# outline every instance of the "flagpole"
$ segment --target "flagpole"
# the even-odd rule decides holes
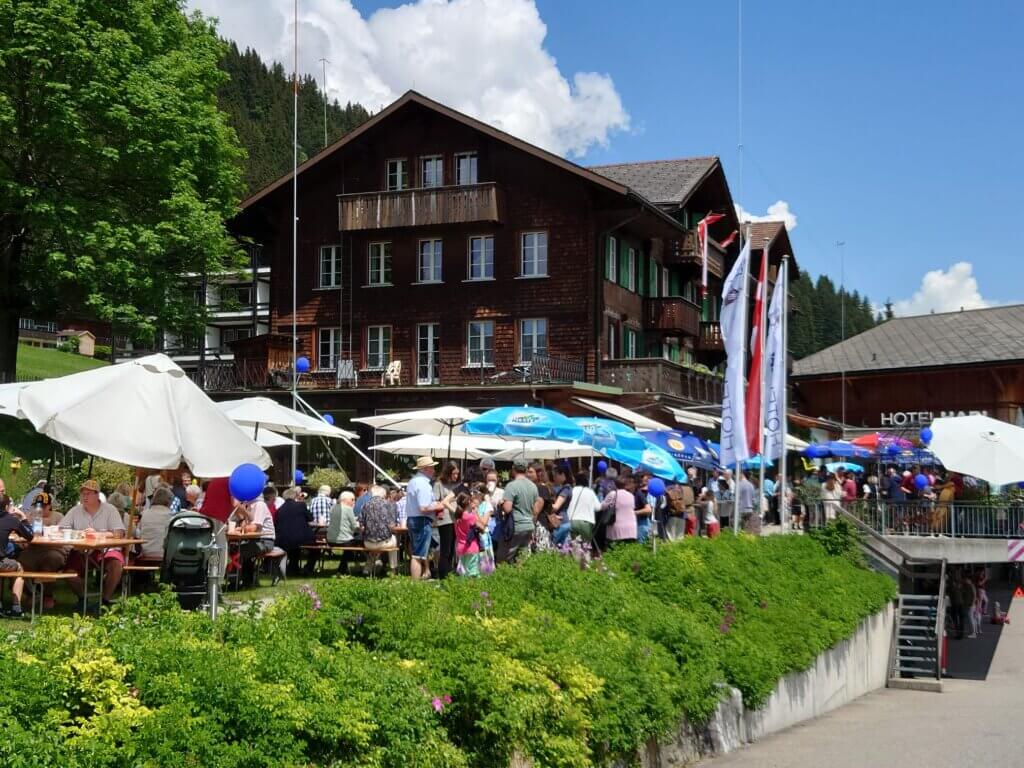
[[[788,308],[789,255],[785,253],[782,257],[781,271],[782,303],[782,315],[780,319],[782,331],[782,360],[777,363],[783,365],[783,383],[781,395],[781,445],[780,466],[778,480],[780,526],[783,531],[787,530],[789,523],[789,516],[787,486],[786,443],[788,436]],[[779,289],[778,282],[775,290]]]
[[[741,344],[741,353],[739,359],[741,366],[745,365],[748,338],[748,307],[750,263],[750,258],[748,257],[746,263],[744,276],[742,281],[743,293],[740,306],[741,318],[740,328]],[[737,504],[738,500],[734,492],[733,527],[734,533],[739,533],[739,523],[740,511]],[[734,483],[738,488],[740,477],[740,461],[736,458],[734,472]],[[744,242],[749,242],[751,229],[749,223],[747,227],[747,237],[743,239],[741,223],[741,255]]]
[[[764,496],[764,487],[766,470],[765,443],[766,379],[765,375],[767,367],[764,357],[765,348],[768,295],[767,284],[767,261],[769,257],[769,238],[765,237],[763,241],[762,258],[765,263],[765,279],[760,291],[761,308],[758,331],[761,354],[761,362],[759,370],[759,392],[760,398],[758,429],[758,443],[760,459],[759,474],[759,491],[760,497],[758,501],[757,513],[760,518],[761,502]]]
[[[298,409],[297,383],[298,379],[297,360],[297,228],[298,221],[297,202],[297,187],[298,125],[298,25],[297,16],[298,0],[294,0],[294,58],[293,81],[293,178],[292,191],[293,203],[292,299],[292,406],[294,411]],[[292,482],[293,484],[297,468],[297,444],[291,447]]]

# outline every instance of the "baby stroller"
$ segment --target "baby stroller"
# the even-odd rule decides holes
[[[161,571],[161,581],[171,586],[177,595],[182,609],[194,610],[204,602],[207,596],[208,586],[207,580],[211,548],[217,537],[218,522],[212,518],[186,511],[175,516],[169,522]]]

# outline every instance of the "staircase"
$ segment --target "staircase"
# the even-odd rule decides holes
[[[940,665],[941,643],[941,613],[938,595],[900,594],[894,630],[895,638],[890,674],[889,687],[896,687],[933,690],[941,690],[941,670]]]
[[[866,557],[871,567],[894,577],[899,585],[899,594],[891,644],[888,687],[941,692],[941,656],[945,618],[945,599],[946,561],[910,557],[900,548],[855,517],[844,510],[839,513],[862,533],[861,543]]]

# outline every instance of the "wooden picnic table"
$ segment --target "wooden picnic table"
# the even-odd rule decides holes
[[[83,579],[82,612],[85,616],[88,610],[90,556],[94,552],[125,548],[145,543],[144,539],[125,537],[101,537],[65,539],[61,537],[55,537],[36,536],[29,542],[21,540],[22,544],[28,547],[69,548],[84,554]],[[99,591],[102,598],[105,569],[101,567]]]

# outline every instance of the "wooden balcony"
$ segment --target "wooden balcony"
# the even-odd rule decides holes
[[[700,331],[697,343],[697,349],[703,351],[724,351],[724,340],[722,336],[720,324],[717,322],[700,322]]]
[[[669,241],[665,244],[664,255],[664,263],[669,266],[673,265],[694,266],[700,269],[702,264],[702,254],[696,230],[688,230],[682,239]],[[725,254],[712,243],[708,250],[708,269],[709,273],[721,279],[725,276]]]
[[[624,392],[657,394],[666,395],[696,404],[721,404],[723,389],[723,378],[704,370],[699,370],[659,358],[640,358],[636,359],[607,359],[601,361],[600,383],[621,388]]]
[[[339,228],[343,231],[353,231],[480,222],[497,223],[501,221],[500,191],[494,182],[478,184],[339,195]]]
[[[685,335],[696,337],[700,334],[700,307],[686,299],[679,297],[645,298],[645,310],[644,323],[646,329],[670,334]]]

